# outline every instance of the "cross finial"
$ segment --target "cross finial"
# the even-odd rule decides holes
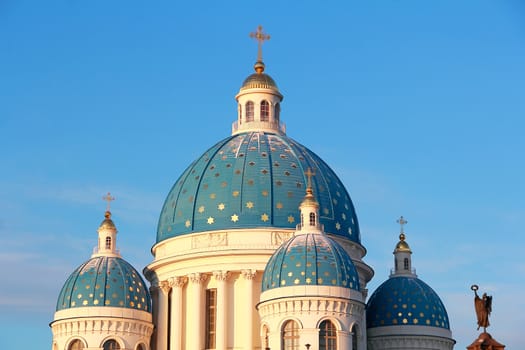
[[[397,220],[397,223],[401,224],[400,225],[400,233],[403,234],[404,232],[404,225],[405,225],[409,222],[405,220],[403,216],[399,216],[401,217]]]
[[[258,62],[262,62],[262,46],[263,42],[269,40],[270,36],[263,32],[263,29],[261,25],[259,25],[256,32],[254,32],[250,33],[250,38],[254,38],[258,43],[258,53],[257,60]]]
[[[312,168],[308,168],[305,174],[307,177],[307,193],[311,193],[312,191],[312,176],[315,176],[315,173],[310,169]]]
[[[107,204],[106,211],[109,212],[110,210],[110,203],[115,200],[115,197],[111,196],[110,192],[109,192],[104,196],[103,195],[102,199],[107,202]]]

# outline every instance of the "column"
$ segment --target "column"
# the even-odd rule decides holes
[[[254,339],[253,335],[254,321],[254,313],[255,307],[253,295],[254,289],[254,282],[256,271],[251,269],[241,271],[243,277],[246,281],[246,293],[245,291],[246,305],[249,307],[246,311],[246,318],[248,321],[245,329],[246,335],[246,342],[243,349],[249,350],[254,349]]]
[[[188,310],[193,318],[191,323],[187,325],[188,329],[187,338],[187,349],[192,349],[199,350],[204,349],[204,336],[205,328],[203,316],[205,311],[204,309],[203,284],[207,278],[206,274],[194,273],[188,276],[191,283],[192,300],[190,306],[191,310]]]
[[[186,277],[179,276],[177,277],[171,277],[168,281],[171,287],[171,318],[170,341],[170,350],[182,350],[182,336],[183,338],[182,329],[183,303],[182,289],[186,281]]]
[[[339,330],[336,332],[337,336],[337,341],[339,345],[340,343],[340,349],[343,350],[358,350],[356,349],[352,349],[352,334],[351,332],[343,331],[339,331]]]
[[[168,294],[170,287],[168,281],[161,281],[156,288],[158,305],[156,312],[156,334],[155,345],[157,349],[167,349],[168,325]]]
[[[229,272],[225,271],[214,271],[213,274],[214,277],[217,282],[217,298],[216,333],[216,350],[226,350],[227,346],[227,317],[228,307],[227,298],[228,294],[227,285],[227,280],[229,276]]]

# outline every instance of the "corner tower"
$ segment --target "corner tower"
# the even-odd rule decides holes
[[[53,350],[75,350],[88,348],[105,349],[124,349],[151,350],[150,342],[153,329],[151,310],[151,299],[147,285],[135,268],[122,258],[116,247],[116,239],[117,229],[112,219],[109,208],[109,201],[113,199],[109,193],[104,198],[108,203],[104,218],[98,229],[98,244],[91,258],[77,268],[69,277],[64,284],[58,298],[54,318],[50,325],[53,333]]]
[[[257,307],[261,320],[261,332],[262,349],[299,349],[303,347],[317,349],[343,349],[366,350],[364,327],[365,312],[363,295],[360,291],[359,276],[350,256],[336,241],[327,236],[318,220],[319,206],[315,198],[309,181],[305,196],[299,208],[301,218],[293,237],[281,245],[270,258],[263,275],[261,300]],[[307,171],[309,178],[313,173]]]
[[[453,349],[455,342],[452,336],[447,312],[443,303],[435,291],[416,276],[415,272],[412,268],[411,257],[412,252],[406,240],[404,226],[408,222],[401,216],[398,222],[401,226],[401,231],[394,252],[394,269],[389,278],[376,289],[369,299],[366,307],[367,327],[367,338],[368,350],[390,350],[399,349],[414,350],[425,349],[448,350]]]

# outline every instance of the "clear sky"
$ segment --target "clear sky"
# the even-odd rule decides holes
[[[258,45],[247,35],[261,23],[272,38],[264,47],[265,71],[275,79],[284,97],[281,118],[287,125],[287,134],[320,155],[339,175],[353,199],[360,222],[363,245],[369,250],[365,260],[377,272],[369,287],[370,293],[388,277],[399,232],[396,220],[401,214],[407,218],[406,234],[418,276],[436,290],[448,310],[457,349],[463,349],[477,337],[471,286],[474,282],[494,297],[490,333],[510,349],[523,348],[522,329],[525,322],[525,259],[524,255],[525,183],[525,97],[525,3],[521,1],[419,1],[209,1],[51,1],[0,0],[0,348],[51,348],[50,328],[57,296],[67,276],[91,255],[105,208],[102,196],[109,191],[118,199],[112,203],[113,218],[119,230],[118,243],[123,256],[139,270],[153,260],[149,250],[156,238],[156,224],[165,196],[184,169],[206,149],[230,134],[236,115],[235,95],[245,77],[252,73]]]

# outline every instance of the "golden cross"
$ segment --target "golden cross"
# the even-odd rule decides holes
[[[259,25],[256,32],[254,32],[250,33],[250,38],[254,38],[258,43],[258,59],[257,57],[258,62],[262,62],[262,46],[263,42],[268,40],[270,39],[270,35],[265,34],[261,25]]]
[[[311,182],[312,176],[315,176],[315,174],[316,173],[312,172],[311,168],[308,168],[306,172],[305,173],[306,176],[307,174],[308,180],[307,188],[311,189],[312,188],[312,184]]]
[[[106,211],[110,211],[110,202],[116,199],[114,198],[116,197],[112,197],[109,191],[107,194],[108,195],[103,196],[102,199],[107,202],[107,206]]]
[[[405,220],[403,216],[399,216],[401,217],[397,220],[397,223],[399,223],[401,227],[401,229],[400,233],[404,233],[404,225],[408,223],[409,222]]]

